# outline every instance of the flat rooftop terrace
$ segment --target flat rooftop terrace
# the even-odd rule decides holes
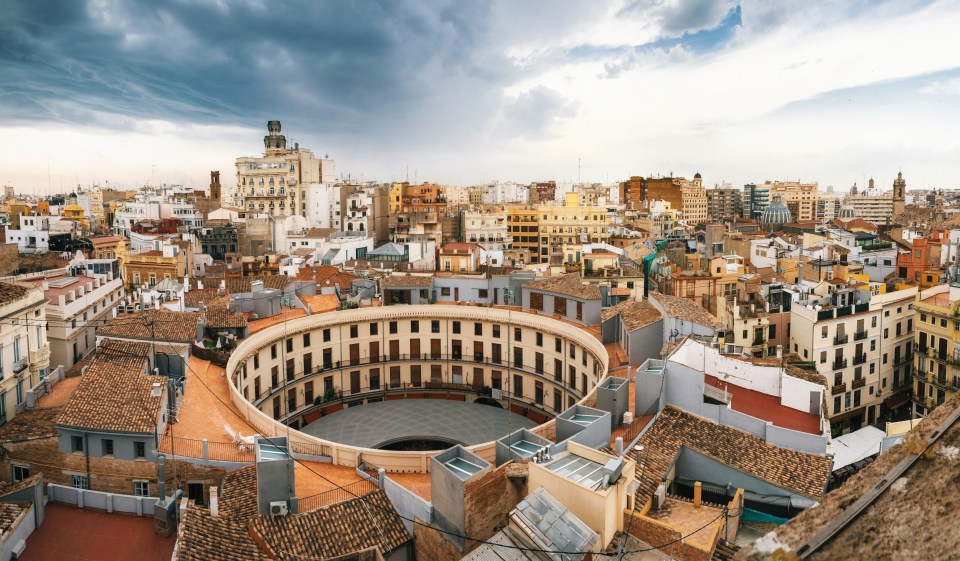
[[[779,397],[748,389],[724,382],[713,376],[705,374],[704,378],[705,384],[727,392],[732,396],[731,405],[732,409],[750,416],[770,422],[775,426],[816,435],[822,434],[819,416],[781,405]]]
[[[322,418],[300,429],[301,432],[343,444],[368,448],[377,448],[385,443],[402,440],[425,439],[436,439],[449,440],[468,446],[492,441],[520,428],[531,429],[539,424],[535,421],[498,407],[460,401],[429,399],[406,399],[370,403],[345,409]]]

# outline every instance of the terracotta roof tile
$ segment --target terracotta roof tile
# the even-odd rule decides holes
[[[381,284],[383,288],[400,287],[427,287],[431,286],[433,280],[433,276],[404,275],[394,274],[381,279]]]
[[[18,414],[0,428],[0,442],[17,442],[56,437],[58,433],[54,427],[55,420],[63,407],[54,407],[46,409],[28,409]]]
[[[321,286],[334,287],[338,282],[341,290],[348,290],[352,281],[357,280],[361,278],[348,272],[341,271],[338,267],[327,265],[320,265],[318,266],[306,266],[301,268],[297,273],[296,280],[312,281]]]
[[[0,282],[0,304],[4,304],[15,301],[24,297],[27,293],[29,289],[26,287],[19,284],[4,282]]]
[[[16,526],[19,524],[22,518],[26,514],[32,503],[0,503],[0,534],[6,535]]]
[[[523,290],[535,290],[563,294],[577,298],[589,300],[597,300],[601,298],[600,288],[596,285],[590,284],[583,284],[579,273],[571,273],[567,274],[554,276],[528,282],[523,285]]]
[[[259,280],[263,280],[263,288],[270,289],[284,290],[292,281],[287,275],[265,275],[263,276],[231,277],[225,279],[225,283],[226,291],[230,294],[250,293],[252,290],[251,286],[254,281]]]
[[[183,561],[264,561],[271,559],[261,551],[248,532],[248,520],[244,518],[235,518],[222,515],[215,517],[210,516],[209,511],[201,508],[188,508],[181,523],[176,559]]]
[[[377,545],[383,553],[391,552],[411,539],[403,523],[383,490],[377,490],[360,498],[349,500],[300,515],[281,517],[261,516],[253,520],[252,527],[268,546],[282,558],[308,557],[322,559],[344,555]]]
[[[255,465],[250,465],[227,474],[223,480],[222,492],[220,496],[220,511],[224,516],[247,519],[259,516],[257,493],[257,474]]]
[[[688,321],[716,329],[723,329],[725,326],[720,322],[718,318],[691,299],[678,297],[655,292],[651,294],[651,298],[656,300],[663,308],[666,312],[668,316],[686,321]]]
[[[218,288],[205,288],[201,289],[194,289],[184,294],[184,306],[190,308],[198,308],[201,303],[208,305],[215,299],[219,297],[218,292]]]
[[[644,445],[643,458],[647,465],[641,483],[641,491],[645,496],[653,493],[670,466],[681,447],[692,449],[733,468],[782,488],[816,500],[821,498],[826,488],[827,479],[830,473],[832,460],[825,456],[812,455],[774,446],[751,434],[690,414],[671,405],[667,405],[640,441]]]
[[[205,315],[199,312],[179,312],[162,308],[152,309],[136,315],[126,314],[110,320],[101,326],[97,331],[98,336],[132,339],[140,339],[148,341],[185,342],[191,342],[196,339],[197,329],[197,320]]]
[[[165,384],[165,377],[146,375],[150,350],[149,343],[107,342],[97,349],[94,360],[82,378],[69,402],[63,407],[55,422],[57,426],[73,427],[94,430],[137,433],[151,433],[156,430],[158,417],[163,406],[163,396],[151,396],[152,383]]]
[[[607,321],[618,314],[629,332],[644,327],[664,318],[661,313],[657,308],[647,301],[640,301],[629,299],[605,310],[601,314],[601,321]]]

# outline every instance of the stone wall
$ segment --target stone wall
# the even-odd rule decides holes
[[[465,535],[483,540],[489,539],[498,529],[505,525],[507,515],[512,511],[524,496],[523,489],[506,476],[508,463],[477,478],[467,482],[464,489],[465,523]],[[468,540],[464,547],[464,553],[468,553],[480,544]]]
[[[662,546],[657,548],[662,552],[680,561],[710,561],[712,553],[692,546],[685,543],[681,540],[682,534],[675,529],[662,525],[651,519],[630,511],[624,511],[624,528],[629,528],[629,534],[653,547]]]
[[[414,530],[416,559],[420,560],[443,561],[457,561],[461,559],[463,555],[454,544],[445,538],[444,534],[429,526],[424,525],[418,517]]]

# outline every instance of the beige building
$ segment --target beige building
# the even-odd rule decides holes
[[[775,195],[780,195],[781,199],[790,211],[794,222],[804,222],[817,220],[817,202],[819,198],[819,188],[817,183],[783,182],[777,181],[773,182],[769,181],[758,187],[768,189],[771,201]]]
[[[539,262],[544,263],[565,259],[564,245],[590,243],[607,243],[611,235],[607,230],[607,216],[604,208],[593,206],[581,206],[579,193],[566,193],[563,206],[551,205],[541,205],[536,208],[539,214]],[[581,260],[579,254],[573,262],[577,263]]]
[[[855,217],[862,219],[877,225],[889,224],[893,222],[894,202],[892,191],[878,194],[869,194],[866,193],[846,196],[845,205],[853,208]]]
[[[510,248],[513,240],[507,227],[507,212],[501,207],[492,207],[482,210],[473,210],[461,211],[460,217],[461,225],[461,241],[479,244],[488,251],[503,251]]]
[[[306,189],[308,184],[327,183],[335,181],[335,165],[333,160],[317,158],[310,150],[301,148],[296,143],[293,148],[288,147],[285,136],[281,134],[280,121],[269,121],[268,133],[264,138],[264,152],[262,157],[241,157],[236,159],[237,184],[235,188],[238,195],[240,207],[248,211],[276,216],[293,215],[307,216]]]
[[[20,408],[25,407],[27,391],[37,384],[41,378],[47,374],[50,362],[50,349],[45,327],[47,320],[45,306],[47,302],[42,287],[26,283],[4,282],[0,284],[0,424],[5,423],[15,416]]]
[[[909,362],[913,316],[910,306],[916,295],[916,288],[875,295],[850,285],[824,281],[811,298],[792,306],[790,328],[791,351],[816,364],[817,371],[828,380],[827,413],[834,434],[856,430],[868,424],[875,424],[886,411],[884,402],[909,385]]]

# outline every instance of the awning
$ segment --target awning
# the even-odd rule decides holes
[[[898,408],[904,404],[909,401],[909,397],[908,393],[904,392],[899,392],[885,399],[883,403],[888,409],[892,410]]]

